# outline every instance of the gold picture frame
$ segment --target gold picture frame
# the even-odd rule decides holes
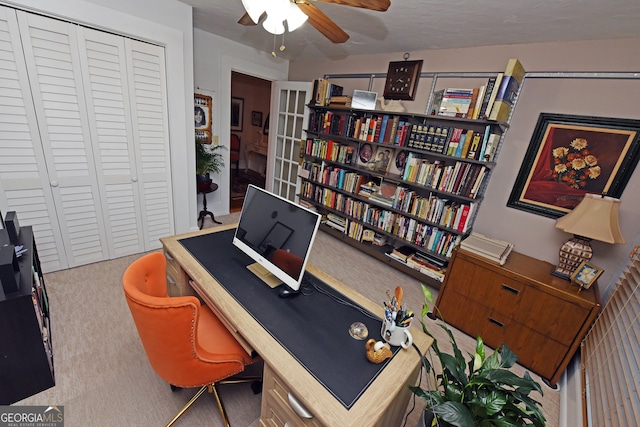
[[[583,289],[587,289],[591,287],[597,280],[603,272],[604,270],[587,261],[583,261],[576,269],[571,275],[571,282],[579,286]]]
[[[212,144],[212,97],[206,95],[195,93],[194,96],[194,116],[195,136],[196,142],[207,144]]]

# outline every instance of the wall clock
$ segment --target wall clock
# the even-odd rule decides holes
[[[383,95],[385,99],[414,100],[418,80],[419,80],[423,60],[408,61],[402,61],[390,62],[389,66]]]

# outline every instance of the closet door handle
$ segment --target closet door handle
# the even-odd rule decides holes
[[[57,187],[59,185],[57,181],[51,181],[50,185],[53,187]]]
[[[504,326],[504,324],[490,317],[489,316],[488,321],[491,323],[498,326],[498,327],[503,328]]]
[[[137,182],[138,178],[135,176],[134,175],[131,179],[132,182]]]
[[[519,295],[520,291],[505,284],[502,284],[502,289],[515,295]]]

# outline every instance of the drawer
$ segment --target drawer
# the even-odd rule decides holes
[[[518,363],[547,379],[552,378],[559,364],[568,352],[569,346],[560,343],[498,312],[456,293],[451,293],[440,308],[445,321],[473,337],[481,336],[486,345],[495,349],[504,342],[518,357]]]
[[[463,258],[458,258],[449,278],[446,284],[446,292],[453,291],[483,305],[499,310],[505,315],[515,318],[521,310],[523,295],[527,285],[521,282],[482,267],[472,262],[468,262]]]
[[[184,271],[177,262],[173,259],[169,253],[165,252],[164,253],[166,259],[167,281],[168,281],[169,295],[173,296],[194,295],[195,293],[188,284],[188,277]]]
[[[275,426],[282,427],[286,425],[290,427],[298,426],[303,427],[319,427],[323,425],[314,418],[304,418],[298,415],[291,406],[289,402],[289,395],[291,392],[287,385],[279,379],[267,365],[265,364],[263,376],[263,394],[261,414],[261,422],[269,426]]]
[[[548,336],[561,343],[570,346],[589,317],[590,310],[534,288],[530,287],[525,290],[524,300],[525,304],[521,305],[521,309],[517,316],[517,320],[528,327],[533,328],[542,334]]]

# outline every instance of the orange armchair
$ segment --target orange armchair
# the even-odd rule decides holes
[[[166,278],[166,259],[162,253],[156,252],[144,256],[133,262],[126,270],[123,277],[123,285],[125,296],[145,351],[152,367],[159,376],[173,387],[190,388],[201,387],[197,393],[168,424],[169,427],[207,390],[215,396],[225,427],[230,425],[222,402],[217,392],[216,385],[225,383],[225,379],[244,371],[246,366],[259,360],[250,356],[206,305],[201,305],[198,299],[192,296],[169,297],[167,293]],[[247,377],[228,381],[231,383],[260,381],[261,377]]]

